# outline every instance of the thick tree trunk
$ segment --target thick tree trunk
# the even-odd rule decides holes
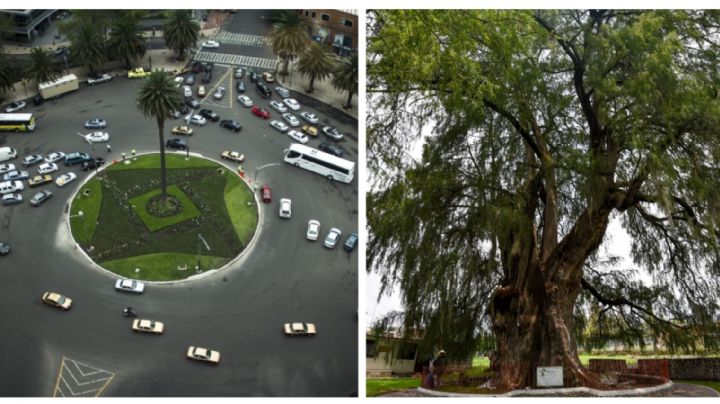
[[[164,119],[158,118],[157,122],[159,131],[160,160],[161,178],[161,194],[163,199],[167,199],[167,186],[166,171],[165,152],[164,129]]]
[[[310,78],[309,86],[306,90],[306,92],[310,93],[314,92],[314,89],[315,75],[312,75]]]

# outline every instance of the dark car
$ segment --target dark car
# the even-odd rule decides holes
[[[32,99],[33,104],[36,106],[42,105],[44,101],[42,97],[39,95],[34,95]]]
[[[237,132],[241,131],[242,127],[239,122],[232,120],[223,120],[219,123],[221,127],[226,128],[235,132]]]
[[[257,81],[256,85],[256,89],[262,98],[270,98],[272,94],[269,88],[266,84]]]
[[[194,74],[190,73],[185,77],[184,84],[192,86],[194,83]]]
[[[209,62],[204,65],[205,70],[208,72],[212,71],[214,67],[214,62]]]
[[[66,154],[64,158],[64,162],[66,166],[70,166],[76,164],[81,164],[92,160],[92,158],[89,154],[81,152],[76,152],[72,153]]]
[[[37,193],[31,198],[30,203],[31,205],[36,207],[39,206],[49,199],[53,196],[52,192],[45,190],[44,190]]]
[[[185,139],[175,138],[173,138],[166,141],[166,147],[170,148],[183,150],[187,149],[187,143]]]
[[[271,203],[272,201],[271,188],[266,184],[264,184],[261,188],[262,201],[265,203]]]
[[[203,109],[198,113],[203,117],[216,122],[219,120],[219,115],[218,115],[213,111],[209,109]]]
[[[358,239],[358,234],[356,233],[351,233],[345,242],[343,246],[344,249],[350,252],[352,252],[354,249],[357,243]]]
[[[203,76],[202,81],[204,83],[210,83],[210,82],[212,78],[212,70],[208,70],[210,71],[206,71],[205,75]]]
[[[246,88],[244,82],[245,81],[238,81],[237,84],[237,91],[240,92],[245,92]]]
[[[338,145],[326,143],[321,143],[318,147],[318,149],[324,152],[332,154],[338,157],[343,157],[344,153],[344,149]]]
[[[102,158],[96,158],[92,160],[82,163],[81,168],[83,171],[87,171],[93,169],[98,168],[105,164],[105,160]]]
[[[200,73],[204,71],[204,67],[202,62],[196,61],[194,61],[191,66],[191,69],[192,73]]]
[[[10,246],[7,244],[3,242],[0,242],[0,256],[4,256],[10,253]]]
[[[178,111],[183,115],[187,114],[189,112],[189,108],[188,106],[184,104],[180,104]]]
[[[258,82],[258,74],[253,71],[252,70],[249,74],[250,80],[251,82],[256,83]]]
[[[199,107],[200,103],[196,99],[192,98],[189,98],[185,100],[185,105],[186,105],[191,108],[196,109]]]

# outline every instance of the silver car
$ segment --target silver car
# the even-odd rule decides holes
[[[221,100],[224,95],[226,91],[225,87],[219,86],[221,87],[218,87],[213,95],[213,99],[214,98],[217,100]]]
[[[319,122],[319,118],[315,114],[305,111],[304,111],[300,113],[300,116],[306,121],[311,124],[316,124]]]
[[[282,103],[278,101],[270,101],[270,106],[277,111],[281,113],[283,113],[287,112],[287,107]]]
[[[290,97],[290,91],[286,88],[281,86],[277,86],[276,85],[275,90],[280,97],[284,99]]]
[[[294,115],[293,114],[288,112],[289,113],[286,113],[282,114],[283,119],[291,125],[289,126],[295,127],[300,126],[300,122],[298,118]]]
[[[341,236],[341,230],[337,228],[331,228],[329,232],[324,241],[323,245],[328,248],[332,249],[335,247]]]
[[[288,125],[280,121],[274,120],[270,122],[270,126],[271,126],[279,131],[283,133],[287,132],[289,129]]]
[[[140,294],[144,292],[145,285],[141,282],[135,280],[125,279],[118,279],[115,284],[115,289],[119,291],[134,293]]]

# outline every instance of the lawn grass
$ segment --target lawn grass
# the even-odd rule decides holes
[[[135,160],[128,158],[124,161],[120,161],[108,167],[106,171],[134,170],[141,169],[160,169],[160,158],[158,153],[153,155],[146,155],[140,156]],[[186,160],[185,154],[166,153],[166,169],[196,168],[209,168],[218,167],[217,163],[204,159],[192,157]],[[124,162],[129,161],[129,163]]]
[[[82,245],[88,245],[95,233],[98,218],[102,201],[102,195],[101,182],[96,177],[89,181],[82,187],[73,201],[70,211],[70,222],[71,230],[77,241]],[[87,189],[91,191],[86,197],[83,192]],[[79,211],[83,211],[83,217],[79,216]]]
[[[141,195],[133,198],[129,200],[133,209],[138,215],[142,221],[151,232],[189,220],[200,215],[200,211],[195,206],[192,202],[177,185],[171,185],[167,187],[167,193],[175,197],[182,206],[182,210],[176,215],[165,217],[157,217],[149,213],[146,208],[148,201],[162,192],[159,188]]]
[[[366,397],[374,397],[396,391],[416,388],[420,387],[420,378],[384,378],[380,379],[366,379]]]
[[[698,385],[705,386],[713,389],[719,392],[720,392],[720,381],[716,381],[694,380],[673,380],[672,379],[673,383],[678,383]]]
[[[472,368],[480,368],[482,372],[482,370],[486,370],[490,368],[490,361],[489,357],[483,356],[475,356],[473,359],[472,364]]]
[[[255,201],[253,193],[243,182],[238,176],[228,170],[229,175],[224,192],[225,205],[227,206],[229,215],[238,239],[244,245],[248,244],[254,233],[257,224],[258,216],[256,210],[252,211],[248,208],[256,209],[253,206]]]
[[[116,260],[104,262],[103,267],[121,276],[134,279],[141,279],[151,281],[165,281],[180,280],[192,275],[196,274],[195,267],[197,263],[198,256],[191,254],[165,253],[155,253]],[[201,268],[203,270],[219,268],[227,259],[223,257],[207,256],[199,256]],[[177,269],[181,266],[185,266],[188,270],[182,271]],[[140,273],[135,272],[135,268],[140,268]]]

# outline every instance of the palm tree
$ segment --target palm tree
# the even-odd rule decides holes
[[[351,56],[340,61],[333,73],[332,85],[339,91],[348,91],[348,96],[347,103],[343,107],[348,110],[351,106],[351,102],[353,95],[357,92],[358,82],[358,55],[357,51],[354,51]]]
[[[191,10],[174,10],[169,13],[167,23],[163,26],[165,41],[168,47],[178,53],[178,60],[184,60],[184,56],[187,49],[196,44],[198,40],[200,27],[198,23],[192,20]]]
[[[10,64],[8,59],[4,52],[0,52],[0,97],[6,95],[4,94],[13,89],[14,89],[13,85],[15,81],[15,71]]]
[[[273,29],[269,35],[273,52],[280,57],[284,61],[281,75],[288,76],[288,63],[297,55],[302,53],[308,46],[310,42],[308,31],[307,22],[297,13],[290,10],[276,13],[274,19],[276,22]]]
[[[313,93],[315,80],[323,80],[329,77],[333,71],[336,65],[334,57],[332,54],[324,50],[320,44],[313,42],[310,46],[300,57],[298,64],[298,69],[300,73],[308,77],[310,81],[309,86],[306,90],[309,93]]]
[[[87,68],[90,74],[95,73],[96,67],[100,66],[108,60],[107,55],[107,48],[105,44],[105,38],[103,34],[93,22],[89,20],[82,20],[76,28],[67,33],[68,37],[71,42],[70,51],[74,60],[79,64]]]
[[[119,16],[113,22],[112,28],[109,35],[108,46],[111,50],[116,58],[125,60],[125,65],[128,70],[131,66],[130,59],[140,59],[144,57],[146,53],[145,43],[145,39],[141,33],[137,29],[137,19],[134,14],[125,14]]]
[[[25,78],[36,85],[45,82],[53,80],[61,76],[62,74],[62,67],[55,63],[50,53],[41,48],[37,47],[38,48],[32,48],[30,55],[30,60],[25,70]]]
[[[181,104],[182,96],[179,89],[175,87],[174,83],[170,76],[160,70],[155,70],[144,81],[136,98],[138,107],[146,117],[150,118],[155,117],[158,126],[161,168],[161,194],[163,199],[167,199],[167,185],[165,155],[164,124],[167,117]]]

